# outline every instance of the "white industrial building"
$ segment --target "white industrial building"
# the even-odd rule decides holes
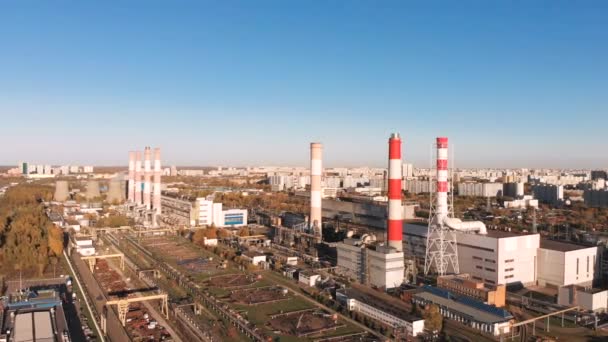
[[[597,246],[588,247],[549,240],[541,240],[538,256],[539,263],[538,278],[538,284],[542,286],[556,287],[572,285],[591,286],[595,277],[599,276],[599,269],[598,265],[599,259]]]
[[[371,237],[364,235],[361,239],[347,238],[341,243],[337,244],[338,261],[337,265],[344,271],[363,284],[368,284],[379,288],[388,289],[397,287],[401,285],[403,281],[405,267],[404,264],[404,253],[400,252],[393,248],[375,243]]]
[[[299,282],[311,287],[316,285],[316,283],[320,280],[321,276],[318,274],[305,271],[301,271],[298,275],[298,280]]]
[[[608,290],[603,290],[590,288],[586,288],[575,285],[560,287],[558,291],[558,298],[557,302],[559,305],[570,306],[578,306],[584,310],[596,312],[606,312],[608,305]]]
[[[344,304],[349,311],[354,311],[394,328],[405,328],[408,336],[415,337],[424,331],[424,319],[410,314],[406,311],[387,302],[375,298],[363,292],[352,289],[341,289],[336,291],[336,300]]]
[[[534,208],[538,208],[539,204],[538,200],[537,199],[533,199],[532,196],[527,195],[529,196],[523,196],[523,198],[510,201],[504,201],[503,204],[505,208],[517,209]]]
[[[516,234],[508,232],[489,230],[486,235],[456,232],[457,247],[460,272],[470,274],[472,278],[493,285],[520,283],[524,285],[536,285],[556,287],[574,284],[584,286],[591,286],[594,278],[598,276],[598,247],[589,247],[548,240],[541,240],[539,234]],[[412,224],[404,224],[404,248],[407,256],[414,257],[420,262],[425,259],[427,226]]]

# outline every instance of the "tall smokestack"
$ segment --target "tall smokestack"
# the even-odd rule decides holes
[[[147,209],[151,209],[151,152],[150,147],[145,147],[144,156],[144,177],[143,198],[143,202]]]
[[[311,160],[310,173],[311,177],[310,210],[310,218],[309,220],[311,228],[313,228],[315,236],[319,242],[322,240],[322,201],[321,192],[322,162],[322,143],[311,143],[310,146]]]
[[[153,183],[154,181],[153,196],[153,206],[157,215],[161,215],[161,152],[160,148],[155,148],[154,153],[154,178]]]
[[[401,252],[403,248],[402,237],[402,202],[401,198],[402,186],[402,170],[401,147],[401,139],[398,133],[393,133],[389,139],[389,154],[388,177],[388,245]]]
[[[439,137],[436,139],[437,145],[437,167],[436,165],[437,173],[436,196],[436,209],[435,211],[437,223],[442,226],[444,220],[448,214],[448,137]]]
[[[142,200],[142,196],[141,169],[141,153],[140,151],[136,151],[135,164],[135,183],[134,181],[135,187],[135,204],[140,205]]]
[[[135,152],[130,150],[129,154],[128,185],[128,189],[127,198],[129,202],[133,202],[135,199]]]

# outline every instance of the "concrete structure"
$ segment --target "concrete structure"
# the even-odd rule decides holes
[[[122,188],[122,181],[117,179],[114,179],[109,182],[107,196],[106,198],[107,202],[112,203],[121,203],[124,199]]]
[[[316,237],[318,243],[322,238],[322,211],[321,207],[322,203],[321,186],[321,179],[323,170],[322,163],[322,143],[310,143],[310,173],[311,177],[310,196],[310,212],[309,221],[310,227],[313,231]]]
[[[56,183],[54,197],[52,198],[56,201],[63,202],[69,199],[69,186],[67,181],[57,181]]]
[[[524,196],[524,183],[522,182],[508,182],[503,184],[503,196],[505,196],[515,198],[520,198]]]
[[[144,172],[143,195],[143,203],[146,209],[151,209],[151,152],[150,147],[145,147],[144,154]]]
[[[161,206],[161,152],[160,148],[154,148],[154,172],[153,187],[152,192],[153,190],[153,196],[152,205],[156,212],[156,215],[160,215],[162,211]]]
[[[398,133],[393,133],[389,139],[389,152],[388,175],[388,208],[387,235],[388,245],[401,253],[403,247],[402,238],[403,212],[401,195],[402,187],[402,176],[401,143],[401,139]]]
[[[71,240],[71,244],[74,249],[82,256],[93,256],[96,252],[93,242],[92,238],[88,237],[84,237],[72,236]]]
[[[488,231],[485,235],[462,232],[454,232],[457,243],[457,253],[460,272],[470,274],[472,279],[482,281],[487,284],[493,285],[519,283],[526,285],[536,284],[537,262],[536,258],[539,245],[539,234],[524,234],[520,235],[499,231]],[[419,262],[425,260],[428,229],[424,226],[413,224],[404,224],[404,249],[409,257],[414,258]]]
[[[128,187],[127,200],[130,202],[135,202],[135,162],[136,154],[134,151],[130,151],[129,154],[128,177]]]
[[[61,284],[53,284],[46,288],[42,286],[36,286],[36,291],[31,291],[27,288],[15,293],[9,293],[9,297],[4,297],[0,305],[3,309],[0,318],[0,341],[21,342],[26,342],[41,341],[45,342],[58,341],[70,341],[72,340],[63,308],[60,294],[53,287]]]
[[[532,208],[538,208],[539,204],[537,199],[533,199],[532,196],[523,196],[523,198],[510,201],[504,201],[503,204],[505,208],[511,208],[516,209],[518,208],[523,209],[531,207]]]
[[[89,180],[87,183],[86,194],[86,198],[89,200],[97,198],[98,198],[102,195],[100,193],[99,182],[95,180]]]
[[[481,281],[472,279],[470,275],[465,273],[465,274],[441,276],[437,278],[437,287],[450,291],[454,293],[467,296],[481,301],[486,304],[493,305],[497,307],[503,307],[506,303],[506,286],[504,285],[487,286]]]
[[[415,294],[412,299],[413,302],[419,305],[435,304],[439,306],[441,314],[446,318],[457,321],[470,327],[491,335],[498,336],[501,332],[508,333],[510,324],[514,319],[512,315],[507,311],[481,302],[465,296],[458,296],[449,291],[426,285],[423,292]]]
[[[608,191],[604,189],[600,190],[585,190],[583,196],[585,204],[589,207],[604,208],[608,208]]]
[[[566,286],[560,287],[558,291],[558,297],[557,304],[565,306],[579,306],[584,310],[596,312],[606,312],[608,305],[608,290],[587,288],[575,285]]]
[[[555,205],[559,204],[563,199],[563,185],[541,184],[537,184],[532,186],[532,190],[534,197],[540,201],[540,202]]]
[[[595,278],[599,277],[599,262],[598,247],[592,247],[582,246],[550,240],[541,240],[538,255],[538,285],[557,288],[561,286],[576,285],[591,287]]]
[[[336,300],[344,305],[350,311],[357,312],[367,317],[375,320],[396,329],[405,328],[408,337],[415,337],[424,331],[424,321],[422,318],[412,315],[402,307],[398,306],[393,303],[376,298],[364,292],[353,289],[340,289],[336,291]]]
[[[161,201],[162,213],[164,218],[177,224],[191,226],[209,226],[213,225],[217,227],[239,227],[247,225],[248,221],[248,213],[246,209],[228,209],[224,210],[222,203],[215,203],[204,198],[197,198],[177,197],[167,194],[161,196]]]
[[[135,174],[134,172],[135,177],[134,181],[135,187],[135,194],[134,198],[136,204],[141,204],[142,198],[142,185],[141,178],[142,180],[141,167],[141,153],[140,151],[136,151],[135,160]]]
[[[464,196],[487,197],[503,197],[503,183],[488,183],[470,182],[458,183],[458,192],[459,196]]]
[[[266,256],[265,254],[249,251],[242,253],[241,257],[248,261],[249,262],[254,265],[258,265],[263,262],[266,262]]]
[[[343,242],[336,245],[338,257],[337,265],[343,271],[361,283],[370,285],[383,289],[388,289],[400,286],[403,281],[405,268],[404,261],[404,254],[391,247],[378,244],[372,236],[365,235],[360,238],[347,238]]]
[[[298,275],[298,280],[299,282],[311,287],[315,286],[317,282],[322,278],[319,274],[313,273],[306,271],[300,271]]]

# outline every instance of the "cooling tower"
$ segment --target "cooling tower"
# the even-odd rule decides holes
[[[54,200],[57,201],[62,202],[66,201],[69,197],[69,186],[67,181],[56,181],[56,187],[54,195]]]
[[[123,185],[123,181],[116,179],[115,180],[111,180],[109,183],[107,195],[107,202],[112,203],[119,203],[123,202],[124,198],[123,197],[123,189],[122,191]]]
[[[100,195],[99,182],[94,180],[90,180],[87,182],[86,197],[88,200],[96,198],[101,196]]]

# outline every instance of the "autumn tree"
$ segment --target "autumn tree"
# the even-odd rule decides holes
[[[48,240],[50,250],[55,256],[59,256],[62,254],[64,245],[64,236],[63,232],[61,228],[52,225],[49,229]]]
[[[423,311],[422,315],[425,321],[425,328],[429,330],[434,332],[442,330],[443,319],[438,305],[434,304],[429,304]]]

